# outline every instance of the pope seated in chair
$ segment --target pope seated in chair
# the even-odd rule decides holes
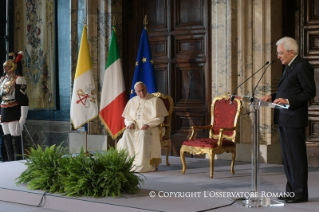
[[[126,129],[123,134],[117,145],[117,149],[127,149],[130,158],[135,155],[134,165],[133,169],[137,172],[145,172],[154,171],[154,167],[161,163],[161,147],[158,129],[158,125],[162,123],[165,117],[168,113],[162,100],[148,93],[146,85],[142,82],[137,82],[134,86],[136,96],[129,100],[122,115],[125,120]]]

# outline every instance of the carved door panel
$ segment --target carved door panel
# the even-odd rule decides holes
[[[196,125],[207,125],[210,121],[211,88],[208,52],[209,40],[209,9],[210,5],[208,1],[204,0],[177,0],[173,2],[171,23],[172,21],[171,38],[171,73],[172,79],[171,84],[172,92],[175,101],[174,132],[172,140],[173,151],[174,155],[179,155],[180,147],[182,143],[189,135],[191,126]],[[208,133],[203,132],[198,132],[198,138]]]
[[[179,155],[180,147],[183,141],[188,137],[191,125],[206,125],[210,123],[211,85],[209,65],[209,14],[210,0],[137,0],[130,6],[135,9],[134,11],[137,29],[142,29],[144,15],[148,16],[148,23],[147,28],[157,80],[158,90],[163,93],[172,96],[174,103],[174,113],[172,119],[172,138],[172,155]],[[198,137],[209,134],[203,131],[198,133]],[[137,43],[135,43],[136,54],[132,51],[130,57],[137,54]],[[134,71],[129,66],[131,78]],[[141,30],[136,30],[136,33],[141,33]]]
[[[319,142],[319,0],[299,0],[300,5],[299,24],[300,28],[299,32],[300,54],[306,59],[310,62],[314,69],[315,78],[317,95],[313,100],[309,102],[309,123],[307,135],[307,141],[315,142]]]

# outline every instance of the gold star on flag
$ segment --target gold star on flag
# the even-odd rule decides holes
[[[142,59],[143,63],[145,62],[147,62],[147,58],[142,57],[144,58]]]
[[[133,90],[131,90],[131,95],[133,92]]]
[[[138,61],[136,61],[136,66],[138,66]]]
[[[153,64],[153,60],[149,61],[152,63],[150,64]]]

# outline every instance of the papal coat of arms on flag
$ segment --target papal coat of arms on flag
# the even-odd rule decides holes
[[[89,47],[87,37],[87,26],[85,25],[83,30],[77,65],[74,81],[73,88],[70,111],[71,121],[73,125],[74,129],[76,129],[98,116],[98,107],[96,97],[94,80],[92,70],[92,65],[89,52]]]

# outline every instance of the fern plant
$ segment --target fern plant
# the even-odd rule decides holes
[[[69,164],[67,166],[67,175],[63,177],[63,182],[65,190],[65,194],[68,196],[89,196],[96,197],[119,196],[123,193],[135,194],[139,191],[139,187],[143,182],[142,178],[138,177],[139,173],[135,173],[131,171],[133,166],[134,157],[129,158],[127,153],[124,149],[118,151],[113,148],[111,148],[106,152],[101,153],[97,152],[92,156],[88,156],[81,150],[80,154],[76,157],[70,158]]]
[[[116,150],[112,147],[106,152],[101,153],[97,152],[93,155],[89,155],[85,154],[82,147],[79,154],[75,155],[68,154],[66,148],[64,149],[60,146],[47,147],[44,152],[39,145],[37,150],[32,148],[28,153],[26,164],[27,168],[16,180],[18,184],[27,184],[27,188],[34,189],[44,190],[51,193],[58,192],[68,196],[87,196],[96,197],[121,196],[122,193],[134,194],[138,192],[144,181],[141,177],[142,175],[133,171],[133,162],[135,157],[128,157],[127,150]]]
[[[25,164],[26,164],[27,168],[16,180],[18,184],[28,184],[27,187],[28,189],[37,190],[43,190],[51,192],[49,193],[59,192],[63,193],[64,192],[61,181],[61,173],[65,172],[65,166],[68,162],[68,157],[62,157],[67,154],[66,148],[62,148],[62,144],[58,146],[54,145],[48,147],[43,151],[39,144],[37,149],[31,148],[27,150],[28,154],[26,156],[27,160]]]
[[[66,165],[67,175],[61,176],[63,180],[62,179],[63,186],[65,190],[65,194],[68,196],[91,196],[96,197],[101,196],[97,193],[96,186],[96,177],[97,173],[95,171],[96,161],[91,155],[87,156],[84,152],[83,147],[78,155],[69,159],[69,163]]]
[[[112,148],[107,152],[103,152],[103,154],[97,152],[95,155],[98,166],[96,167],[99,174],[97,180],[98,185],[101,187],[102,196],[107,196],[111,195],[114,197],[123,193],[134,194],[138,192],[140,184],[142,184],[145,182],[139,177],[137,175],[145,177],[142,174],[133,172],[132,169],[134,168],[133,163],[135,157],[129,158],[127,151],[123,150],[116,151]]]

